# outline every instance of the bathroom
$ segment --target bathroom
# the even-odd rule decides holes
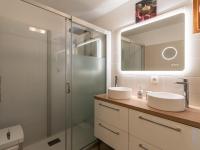
[[[198,88],[200,84],[200,54],[199,50],[200,44],[200,0],[194,0],[105,0],[101,1],[93,0],[59,0],[55,1],[47,0],[1,0],[0,4],[0,150],[113,150],[200,150],[200,128],[200,93]],[[144,9],[148,8],[146,4],[152,3],[152,17],[144,20],[138,20],[137,11],[144,2]],[[154,52],[148,52],[153,48]]]

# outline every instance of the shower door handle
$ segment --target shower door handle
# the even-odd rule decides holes
[[[65,86],[65,90],[67,94],[70,94],[71,93],[71,89],[70,82],[66,82]]]

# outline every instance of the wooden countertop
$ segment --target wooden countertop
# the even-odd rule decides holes
[[[191,108],[187,108],[186,111],[182,112],[171,112],[163,111],[152,108],[147,105],[146,100],[140,100],[136,98],[133,97],[132,99],[128,100],[117,100],[111,99],[106,95],[108,94],[100,94],[102,95],[97,95],[96,94],[95,99],[110,103],[114,104],[131,109],[145,113],[169,120],[180,123],[200,129],[200,110]]]

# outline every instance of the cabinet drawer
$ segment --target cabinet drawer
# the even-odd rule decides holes
[[[96,119],[95,126],[95,135],[96,137],[104,142],[116,150],[128,150],[128,133],[118,129],[101,121],[97,120]]]
[[[102,121],[117,128],[125,131],[128,132],[128,109],[126,108],[115,105],[108,103],[97,100],[95,100],[95,119],[101,120]]]
[[[130,125],[130,134],[151,144],[151,145],[155,145],[163,150],[197,150],[197,141],[196,143],[193,136],[198,137],[199,133],[199,130],[188,126],[171,121],[157,117],[143,113],[131,110],[130,111]]]
[[[162,150],[160,149],[155,147],[149,144],[148,144],[145,142],[135,137],[131,136],[129,136],[129,150]]]

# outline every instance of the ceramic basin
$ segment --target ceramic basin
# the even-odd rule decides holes
[[[122,99],[120,100],[126,99],[130,99],[132,94],[132,89],[131,88],[123,87],[112,87],[108,89],[108,97],[114,99]]]
[[[149,92],[147,95],[147,105],[153,108],[165,111],[170,111],[175,112],[184,111],[185,109],[185,98],[184,96],[172,93],[164,92]]]

